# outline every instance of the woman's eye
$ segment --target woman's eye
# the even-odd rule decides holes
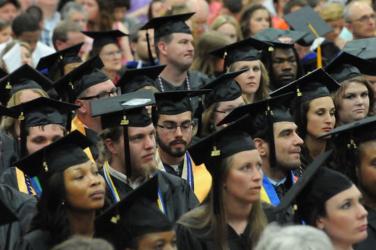
[[[341,209],[347,209],[351,207],[351,203],[349,202],[347,202],[341,206]]]

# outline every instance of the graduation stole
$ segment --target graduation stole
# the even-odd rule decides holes
[[[79,120],[77,116],[76,116],[72,119],[71,126],[71,132],[75,130],[77,130],[82,133],[82,134],[86,136],[85,125]],[[84,151],[88,157],[91,161],[95,162],[94,158],[91,152],[89,147],[87,147]]]
[[[188,151],[186,151],[184,159],[182,175],[182,178],[187,180],[188,183],[192,190],[193,192],[194,190],[194,180],[193,165],[192,167],[193,162]]]
[[[112,178],[109,171],[110,166],[108,162],[109,161],[105,161],[103,168],[104,174],[104,178],[107,185],[111,193],[112,197],[115,202],[116,203],[120,201],[121,199],[117,190],[117,189],[112,180]],[[167,213],[166,206],[159,188],[158,189],[158,198],[157,203],[159,208],[162,213],[166,215]]]
[[[18,190],[23,193],[26,193],[35,196],[36,194],[39,198],[41,196],[42,190],[38,177],[31,177],[31,178],[25,175],[22,171],[17,168],[15,169],[16,173],[16,177],[18,186]]]
[[[274,206],[278,206],[280,202],[280,200],[274,187],[267,177],[264,174],[263,179],[263,184],[261,190],[261,201],[263,201]],[[292,171],[290,171],[290,173],[291,183],[294,184],[297,180],[298,179],[297,177],[293,175]]]

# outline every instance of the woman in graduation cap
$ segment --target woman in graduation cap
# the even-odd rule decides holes
[[[328,138],[321,138],[322,135],[329,132],[334,128],[336,123],[335,110],[335,106],[332,98],[330,94],[341,86],[325,72],[321,68],[311,73],[306,75],[282,88],[271,93],[272,96],[276,96],[282,94],[290,92],[295,92],[296,94],[290,109],[298,128],[299,135],[304,141],[301,154],[302,163],[302,167],[304,170],[311,161],[323,152],[329,147],[328,142]]]
[[[190,148],[190,152],[194,161],[200,163],[204,162],[213,177],[213,185],[208,199],[199,207],[186,214],[178,221],[177,232],[178,248],[182,250],[187,249],[214,249],[218,250],[223,249],[252,249],[256,244],[266,224],[266,219],[260,203],[260,191],[262,183],[261,159],[251,137],[243,131],[238,125],[244,125],[244,120],[225,128],[203,139]]]
[[[92,144],[86,137],[77,131],[74,131],[67,136],[44,148],[22,159],[15,164],[30,176],[38,176],[41,182],[43,189],[43,193],[37,204],[37,212],[33,220],[31,227],[31,231],[22,238],[17,249],[26,249],[47,250],[67,239],[73,235],[80,235],[88,237],[93,237],[94,233],[94,222],[96,211],[104,206],[105,196],[105,189],[104,180],[99,173],[96,165],[88,158],[83,149]]]

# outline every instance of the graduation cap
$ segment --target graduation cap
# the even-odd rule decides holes
[[[122,126],[123,128],[124,151],[127,171],[127,176],[131,177],[131,163],[129,149],[128,127],[146,127],[152,123],[150,116],[144,106],[155,105],[155,98],[152,92],[144,90],[137,91],[109,98],[96,100],[94,100],[91,104],[92,117],[100,116],[101,118],[102,129],[117,127]]]
[[[292,29],[304,32],[307,34],[303,39],[305,44],[308,45],[312,43],[316,38],[321,37],[328,33],[332,31],[331,27],[309,6],[305,6],[300,9],[289,14],[284,17],[286,21]]]
[[[225,69],[235,62],[240,61],[251,61],[260,59],[262,56],[262,50],[269,50],[273,49],[270,43],[266,42],[250,37],[241,41],[231,44],[219,49],[209,52],[213,55],[219,57],[224,58],[224,65]]]
[[[25,63],[24,65],[19,68],[13,72],[0,79],[0,102],[6,105],[10,97],[20,90],[31,89],[41,89],[47,92],[47,91],[53,87],[52,81]]]
[[[79,56],[79,52],[83,44],[84,43],[79,43],[79,44],[72,46],[62,50],[56,52],[52,54],[41,58],[38,63],[36,67],[37,70],[46,75],[52,80],[56,80],[61,77],[65,75],[64,68],[66,64],[77,62],[83,62]]]
[[[57,124],[62,126],[66,128],[66,131],[70,131],[72,111],[78,108],[79,106],[68,103],[58,101],[44,97],[39,97],[39,98],[14,106],[8,109],[12,113],[8,116],[17,117],[20,122],[20,134],[21,156],[26,155],[26,129],[31,127],[44,126],[50,124]]]
[[[85,35],[94,39],[93,44],[93,48],[97,48],[99,49],[105,46],[105,45],[114,43],[116,44],[118,43],[118,39],[124,36],[128,36],[128,34],[121,32],[123,31],[117,30],[111,30],[107,31],[80,31]]]
[[[48,177],[57,172],[62,172],[69,167],[87,162],[89,159],[83,150],[92,144],[88,138],[77,130],[75,130],[66,136],[31,154],[17,161],[14,165],[30,177],[38,176],[42,186],[46,183]]]
[[[109,79],[104,73],[99,70],[103,67],[103,63],[99,56],[94,56],[58,80],[54,83],[54,87],[64,101],[73,102],[77,99],[80,94],[86,89],[97,84],[105,81]]]
[[[159,209],[156,205],[158,197],[158,179],[156,175],[155,176],[127,195],[127,196],[100,215],[95,221],[96,229],[96,237],[104,238],[113,244],[116,249],[123,249],[133,247],[134,240],[146,234],[164,232],[173,230],[173,225],[163,213]]]
[[[116,85],[120,86],[121,92],[122,94],[132,92],[138,90],[147,86],[155,87],[155,80],[160,74],[166,66],[167,65],[159,65],[155,66],[145,67],[143,68],[126,70]]]
[[[301,102],[307,101],[321,97],[330,96],[330,93],[336,91],[340,86],[336,81],[321,68],[319,68],[312,72],[270,93],[271,97],[281,95],[286,93],[295,92],[297,97],[301,98]]]
[[[341,191],[347,189],[349,182],[343,176],[333,170],[330,170],[325,167],[325,163],[333,153],[332,149],[321,154],[312,161],[297,181],[287,192],[273,212],[277,215],[279,222],[283,224],[287,223],[285,215],[286,211],[291,207],[295,208],[295,213],[300,214],[303,210],[311,209],[318,204],[323,204],[331,197]],[[304,200],[310,201],[314,200],[310,195],[315,195],[316,200],[315,204],[311,204],[311,206],[306,207]],[[299,220],[304,219],[308,219],[300,216],[297,216]],[[313,186],[317,188],[317,190],[313,190]],[[334,178],[338,176],[338,179]]]
[[[334,58],[324,69],[335,79],[340,83],[344,81],[358,76],[362,76],[362,74],[375,75],[376,73],[374,69],[376,64],[344,51],[342,51],[339,55]]]
[[[214,103],[226,101],[230,101],[239,98],[242,94],[241,89],[238,84],[234,79],[234,78],[243,73],[247,71],[246,69],[238,71],[229,73],[225,73],[221,75],[202,88],[208,89],[212,89],[212,92],[206,94],[204,101],[206,108],[208,108]]]
[[[374,62],[376,62],[376,38],[365,38],[363,39],[358,39],[347,42],[343,50],[344,51],[353,55],[360,57],[360,58]]]
[[[288,48],[293,47],[295,43],[301,43],[303,37],[307,35],[307,32],[288,30],[284,30],[272,28],[268,28],[266,29],[261,31],[257,33],[254,37],[259,40],[271,43],[274,47],[283,48]]]
[[[213,180],[213,192],[214,210],[217,214],[219,211],[219,202],[218,198],[220,194],[221,182],[225,169],[221,169],[221,162],[228,157],[237,153],[250,150],[255,150],[256,148],[250,135],[246,132],[247,130],[246,122],[243,122],[249,117],[245,116],[236,122],[229,125],[224,128],[217,131],[202,139],[187,149],[196,165],[204,163],[211,175]]]
[[[193,111],[191,103],[191,97],[200,96],[212,91],[209,89],[203,89],[199,90],[190,90],[172,91],[157,93],[155,93],[156,105],[156,111],[160,116],[160,114],[169,115],[176,115],[188,111]]]

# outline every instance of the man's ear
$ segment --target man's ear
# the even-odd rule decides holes
[[[116,148],[113,141],[111,139],[107,138],[106,140],[105,138],[103,142],[106,148],[110,153],[111,151],[111,154],[116,154],[117,152]]]
[[[85,106],[83,101],[79,99],[76,99],[74,103],[75,104],[79,106],[79,108],[77,110],[78,113],[82,114],[86,114],[88,111],[86,106]]]
[[[353,32],[353,27],[351,23],[352,22],[346,22],[345,20],[345,25],[344,25],[352,34]]]
[[[158,47],[159,54],[164,55],[166,56],[167,54],[167,44],[165,42],[161,41],[160,40],[157,44],[157,49]]]
[[[255,145],[261,157],[267,157],[268,148],[266,147],[268,147],[267,142],[260,138],[253,138]]]

